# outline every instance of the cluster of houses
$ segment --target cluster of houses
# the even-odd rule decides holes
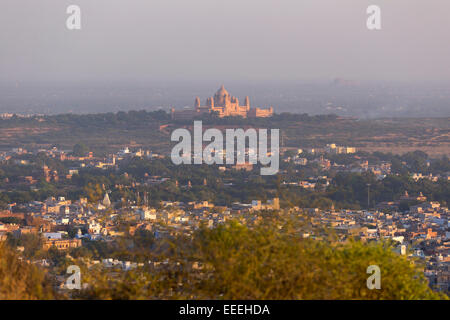
[[[93,241],[110,241],[128,234],[133,235],[140,229],[151,231],[157,239],[181,234],[189,236],[201,225],[212,227],[231,219],[237,219],[244,223],[255,223],[260,218],[255,212],[263,210],[280,210],[279,198],[266,201],[255,200],[250,203],[234,203],[230,206],[217,206],[207,201],[185,203],[164,201],[158,208],[143,206],[131,206],[126,208],[112,209],[113,205],[107,194],[97,207],[83,199],[73,202],[60,198],[50,198],[43,202],[33,201],[24,207],[25,213],[18,214],[4,211],[0,215],[41,221],[39,225],[26,226],[0,223],[0,239],[5,240],[8,233],[19,238],[22,234],[36,233],[44,238],[43,249],[55,248],[59,250],[67,250],[82,246],[82,239]],[[437,290],[448,292],[450,283],[450,250],[449,209],[441,206],[439,202],[427,201],[422,195],[412,197],[405,193],[404,197],[426,200],[418,205],[411,206],[409,211],[401,213],[394,211],[387,213],[380,210],[327,210],[291,208],[290,211],[306,212],[310,218],[310,223],[317,226],[326,226],[333,229],[342,241],[350,237],[356,237],[364,241],[377,241],[383,239],[390,239],[395,243],[399,254],[411,255],[426,262],[425,275],[429,278],[431,286]],[[106,260],[101,263],[106,267],[119,267],[125,270],[139,266],[135,263],[111,260]],[[121,228],[119,216],[129,222],[131,227],[125,231]],[[303,237],[315,237],[314,233],[305,233]],[[68,235],[72,229],[72,238]]]
[[[321,226],[325,225],[335,230],[342,240],[351,237],[356,237],[364,241],[392,240],[396,245],[398,254],[410,255],[422,260],[426,266],[424,271],[430,282],[430,286],[437,290],[449,292],[450,286],[450,248],[449,209],[441,206],[438,202],[424,202],[410,208],[409,212],[403,213],[396,212],[386,213],[378,210],[368,211],[338,210],[313,210],[312,223]]]
[[[142,204],[136,203],[125,206],[115,206],[106,191],[103,199],[97,203],[88,203],[86,197],[73,201],[60,197],[50,197],[44,201],[32,201],[19,205],[13,204],[8,210],[0,211],[0,218],[9,217],[27,221],[26,224],[0,222],[0,241],[6,240],[8,235],[19,237],[25,234],[36,234],[43,238],[43,249],[71,250],[82,246],[83,240],[96,241],[109,241],[129,235],[133,235],[139,230],[149,230],[157,239],[181,234],[189,237],[200,226],[214,227],[231,219],[237,219],[244,223],[257,223],[260,218],[255,212],[263,210],[280,210],[279,198],[263,201],[257,199],[247,203],[233,203],[226,206],[217,206],[207,201],[193,202],[179,202],[163,201],[158,208],[149,207],[147,201]],[[412,196],[406,193],[396,201],[379,203],[374,210],[366,211],[342,210],[329,210],[290,208],[290,211],[308,213],[313,224],[331,227],[343,241],[351,236],[359,238],[364,241],[377,241],[383,239],[390,239],[396,243],[399,254],[410,255],[423,260],[426,266],[424,271],[434,289],[448,292],[449,288],[450,243],[449,220],[449,209],[436,202],[431,202],[422,194]],[[135,151],[125,148],[105,158],[95,158],[91,152],[83,157],[75,157],[68,152],[54,148],[34,152],[45,152],[46,156],[78,163],[78,167],[71,168],[68,175],[62,176],[44,165],[42,173],[46,180],[69,179],[80,170],[88,167],[104,169],[109,168],[118,168],[121,160],[134,157],[158,158],[163,156],[139,149]],[[301,150],[297,155],[283,159],[302,166],[312,162],[317,163],[322,169],[349,172],[372,172],[380,179],[391,173],[391,163],[385,162],[369,165],[368,161],[361,159],[348,165],[333,164],[322,154],[314,159],[303,157]],[[305,189],[318,190],[329,185],[332,179],[325,175],[319,175],[298,181],[284,181],[283,184],[297,186]],[[106,259],[100,262],[105,268],[119,268],[127,270],[141,266],[135,262]],[[143,181],[143,185],[156,185],[166,182],[169,178],[145,174]],[[0,160],[7,160],[14,156],[28,154],[27,150],[17,148],[7,152],[0,153]],[[329,145],[327,153],[354,153],[354,149]],[[440,179],[449,177],[415,174],[412,179]],[[400,213],[399,208],[402,202],[414,203],[407,212]],[[31,176],[22,178],[19,183],[35,184],[36,177]],[[303,237],[320,237],[312,233],[305,233]],[[128,227],[125,231],[121,224],[124,220],[128,222]],[[27,160],[22,158],[20,164],[27,165]],[[192,183],[188,182],[183,188],[190,188]],[[252,168],[243,167],[238,169],[252,170]]]

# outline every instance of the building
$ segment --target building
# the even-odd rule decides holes
[[[273,106],[266,109],[258,108],[252,108],[250,105],[250,101],[248,96],[246,97],[243,105],[240,105],[239,100],[235,97],[230,95],[223,85],[222,86],[213,97],[207,98],[205,106],[201,106],[200,98],[196,96],[194,109],[178,110],[172,109],[172,119],[191,119],[206,114],[216,113],[219,117],[240,116],[244,118],[251,117],[271,117],[273,114]]]
[[[337,144],[327,144],[325,148],[325,152],[327,153],[336,154],[352,154],[356,153],[356,148],[352,147],[340,146],[335,145]]]
[[[81,247],[82,243],[81,239],[47,239],[49,240],[45,240],[43,245],[43,249],[46,250],[50,249],[51,247],[55,247],[59,250],[67,250],[71,248],[76,248]]]
[[[52,180],[56,182],[59,180],[58,174],[59,173],[55,170],[52,171],[48,166],[44,165],[43,168],[43,174],[46,182],[48,182],[52,181]]]
[[[111,206],[111,203],[108,193],[105,193],[105,194],[104,198],[102,202],[103,206],[107,207],[106,208]]]
[[[242,170],[249,171],[253,170],[253,164],[251,163],[245,162],[247,163],[238,163],[233,166],[232,165],[232,169],[234,169],[238,171]]]
[[[251,209],[255,211],[262,210],[278,210],[280,209],[279,198],[273,198],[272,200],[268,200],[266,204],[263,204],[261,200],[252,200],[251,207]]]
[[[156,220],[157,218],[156,210],[154,209],[143,208],[142,210],[138,210],[137,212],[140,216],[140,219],[143,220]]]

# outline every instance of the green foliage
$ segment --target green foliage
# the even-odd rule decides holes
[[[290,232],[279,232],[272,226],[264,226],[253,229],[234,223],[218,227],[216,230],[203,230],[198,240],[197,249],[199,259],[212,267],[213,277],[201,284],[200,291],[206,298],[216,298],[231,299],[430,299],[439,297],[431,291],[419,269],[404,257],[396,255],[391,248],[385,244],[367,244],[353,241],[342,244],[323,242],[301,238]],[[381,268],[382,290],[369,290],[366,285],[367,275],[366,270],[369,265],[377,265]]]
[[[82,143],[78,143],[80,144],[76,144],[73,148],[73,155],[76,156],[80,157],[84,157],[89,151],[88,147],[84,144]]]
[[[28,300],[41,299],[54,299],[54,294],[51,285],[51,281],[47,278],[45,273],[37,267],[29,263],[19,260],[19,256],[11,249],[5,245],[0,244],[0,300],[20,300],[24,299]]]
[[[105,192],[100,184],[94,184],[90,183],[84,188],[84,192],[88,198],[90,202],[96,202],[101,200],[104,196]]]
[[[445,206],[450,196],[450,184],[447,180],[441,179],[437,182],[433,182],[426,179],[420,180],[416,182],[407,175],[390,175],[382,180],[376,180],[374,175],[370,173],[359,174],[357,173],[338,173],[334,178],[331,185],[327,190],[327,196],[335,201],[340,201],[344,199],[348,203],[355,203],[363,207],[367,207],[367,184],[370,183],[370,192],[371,206],[382,201],[390,201],[399,199],[402,194],[407,191],[412,195],[417,195],[421,192],[431,201],[438,201]],[[401,208],[406,210],[409,207],[404,204]],[[411,203],[407,205],[412,205],[415,203]]]
[[[20,218],[14,217],[1,217],[0,220],[1,223],[10,224],[16,224],[23,225],[25,221],[23,221],[25,220]]]
[[[8,239],[8,243],[13,247],[21,246],[24,247],[24,256],[27,258],[38,258],[42,257],[44,253],[42,248],[43,244],[43,239],[40,235],[32,233],[24,234],[19,237],[9,236]]]
[[[214,229],[203,228],[195,233],[193,240],[179,239],[166,254],[172,266],[162,270],[141,269],[125,272],[114,278],[100,269],[90,269],[87,280],[89,287],[80,293],[79,298],[104,299],[264,299],[286,300],[307,299],[436,299],[448,297],[433,292],[428,286],[420,267],[404,256],[397,255],[387,243],[366,243],[351,241],[343,243],[335,242],[332,234],[321,234],[328,240],[320,241],[302,238],[299,231],[303,227],[287,220],[283,222],[274,213],[266,215],[262,223],[254,227],[248,227],[233,221],[222,225]],[[381,290],[371,290],[367,289],[367,268],[371,265],[378,265],[381,270]],[[195,261],[204,267],[199,270],[190,268]],[[177,260],[182,268],[178,267]]]

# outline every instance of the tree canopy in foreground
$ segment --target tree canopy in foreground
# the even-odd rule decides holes
[[[114,278],[101,270],[90,269],[85,279],[91,285],[80,293],[79,298],[110,299],[318,299],[439,299],[447,296],[433,292],[429,287],[420,266],[409,258],[396,254],[389,243],[365,243],[358,241],[336,242],[330,234],[320,241],[303,237],[296,226],[290,223],[282,224],[274,220],[251,227],[245,226],[235,221],[227,223],[213,229],[204,228],[196,232],[193,238],[181,240],[174,244],[167,257],[175,266],[178,261],[179,267],[160,270],[133,270]],[[367,268],[371,265],[378,265],[381,271],[381,290],[367,288]],[[195,261],[201,268],[190,268]]]
[[[7,246],[0,243],[0,300],[25,300],[48,299],[52,299],[54,296],[51,282],[44,272],[36,266],[24,261],[21,261],[17,253]]]

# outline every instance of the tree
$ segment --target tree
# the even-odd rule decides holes
[[[100,201],[103,197],[105,192],[100,184],[96,184],[88,183],[88,185],[84,187],[83,192],[84,190],[84,193],[88,198],[90,202],[96,202]]]
[[[181,238],[171,246],[164,258],[169,258],[173,265],[162,270],[138,269],[124,273],[113,279],[100,269],[95,272],[90,270],[88,277],[89,287],[80,293],[82,298],[105,299],[248,299],[272,299],[276,300],[309,299],[430,299],[448,298],[447,296],[435,293],[430,289],[420,267],[404,256],[395,253],[389,243],[372,243],[368,244],[351,240],[345,243],[335,241],[331,233],[323,233],[324,241],[303,238],[299,230],[307,225],[300,225],[288,220],[283,221],[273,212],[265,216],[259,225],[251,227],[232,221],[213,229],[203,228],[196,232],[192,240]],[[370,265],[378,265],[381,271],[381,290],[370,290],[367,286],[367,280],[370,275],[366,271]],[[190,267],[195,261],[204,267],[196,271]]]
[[[86,155],[89,151],[88,147],[84,144],[82,143],[78,143],[80,144],[76,144],[73,148],[73,155],[75,156],[82,157]]]
[[[18,255],[10,248],[4,244],[0,244],[0,300],[23,300],[46,299],[54,299],[54,294],[52,290],[51,283],[44,272],[36,266],[20,260]]]
[[[440,297],[428,287],[426,279],[417,266],[403,256],[397,255],[387,243],[365,244],[361,242],[350,241],[345,244],[308,239],[304,239],[287,230],[280,232],[276,231],[275,225],[262,226],[252,229],[236,223],[220,226],[214,230],[204,229],[196,242],[197,258],[211,267],[213,276],[199,287],[201,295],[207,298],[220,298],[227,299],[431,299]],[[369,290],[365,284],[369,275],[365,272],[370,265],[377,265],[381,268],[382,290]]]

